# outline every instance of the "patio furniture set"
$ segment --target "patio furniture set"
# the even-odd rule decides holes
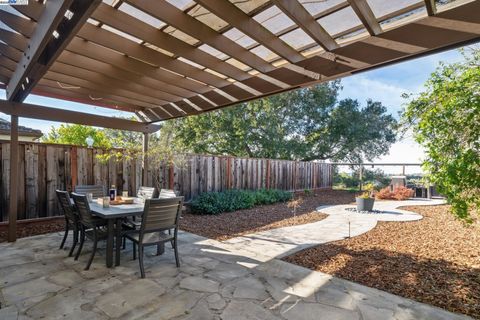
[[[84,270],[89,269],[96,253],[99,241],[106,240],[106,267],[111,267],[120,265],[121,248],[125,249],[127,239],[133,243],[133,258],[135,261],[137,248],[141,275],[143,279],[145,275],[143,260],[144,248],[148,246],[157,246],[157,255],[163,254],[165,243],[170,242],[175,254],[176,266],[180,267],[177,244],[178,222],[183,206],[183,197],[178,197],[173,190],[162,189],[156,198],[156,188],[146,187],[140,187],[136,197],[127,203],[122,203],[111,201],[108,205],[104,204],[105,187],[97,185],[75,186],[75,191],[70,194],[66,191],[56,190],[60,206],[65,216],[65,233],[59,249],[63,249],[70,230],[73,230],[73,243],[68,255],[76,260],[80,257],[86,237],[93,241],[92,252]],[[75,254],[77,243],[78,248]]]

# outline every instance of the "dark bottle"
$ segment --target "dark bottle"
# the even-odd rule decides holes
[[[114,201],[116,198],[117,191],[115,187],[115,185],[112,185],[111,189],[109,191],[109,196],[111,201]]]

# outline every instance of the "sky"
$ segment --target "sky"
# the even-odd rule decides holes
[[[388,111],[398,117],[398,112],[401,111],[406,101],[401,97],[403,93],[416,94],[422,91],[425,82],[441,61],[450,62],[462,61],[462,57],[458,50],[451,50],[445,52],[413,60],[400,63],[347,77],[342,79],[343,89],[340,94],[340,99],[349,98],[356,99],[364,106],[368,98],[379,101],[387,107]],[[390,153],[377,159],[374,162],[393,163],[419,163],[424,155],[421,147],[414,141],[410,134],[400,141],[391,146]],[[47,106],[108,116],[130,116],[132,114],[99,107],[87,106],[77,103],[31,95],[24,102]],[[18,124],[41,130],[46,134],[52,126],[59,126],[59,123],[31,119],[21,118]],[[399,173],[401,167],[381,167],[386,173]],[[421,172],[420,168],[416,167],[407,168],[407,173]],[[5,99],[5,92],[0,89],[0,99]],[[9,116],[0,113],[0,117],[9,120]]]

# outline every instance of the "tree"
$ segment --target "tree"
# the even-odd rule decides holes
[[[424,163],[424,168],[428,173],[428,177],[447,198],[452,205],[453,212],[459,217],[468,220],[472,220],[471,211],[480,209],[480,78],[480,50],[474,49],[469,54],[464,51],[465,61],[459,63],[441,64],[425,84],[425,91],[412,99],[403,114],[403,121],[406,128],[413,128],[415,138],[425,149],[426,157]]]
[[[173,132],[173,142],[184,147],[191,152],[200,153],[297,160],[325,159],[359,161],[372,159],[387,152],[390,146],[395,140],[396,121],[379,102],[367,101],[367,106],[362,109],[357,101],[349,99],[337,101],[340,84],[339,80],[309,88],[304,88],[212,112],[186,118],[168,121],[162,129],[161,134]]]
[[[72,124],[62,124],[59,128],[51,127],[50,132],[41,139],[44,142],[66,144],[71,144],[83,146],[87,146],[86,142],[86,138],[90,136],[94,141],[93,147],[110,148],[116,148],[127,149],[138,152],[142,151],[142,146],[143,134],[139,132],[106,128],[95,128],[91,126]],[[157,139],[155,134],[150,137],[154,141]],[[135,121],[134,117],[130,118],[124,118],[130,120]]]
[[[94,142],[93,146],[97,147],[106,148],[111,148],[112,146],[111,140],[107,136],[103,130],[88,126],[75,124],[71,125],[66,124],[62,124],[59,128],[51,127],[50,132],[46,136],[42,137],[42,141],[49,143],[70,144],[82,146],[87,146],[86,139],[88,137],[92,137]]]

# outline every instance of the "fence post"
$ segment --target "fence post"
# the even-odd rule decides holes
[[[18,194],[18,180],[19,159],[18,136],[18,116],[14,115],[11,115],[10,136],[10,172],[9,176],[10,182],[9,215],[7,216],[9,217],[8,224],[8,242],[12,242],[16,241],[17,235],[16,236],[17,228],[17,222]]]
[[[231,157],[227,157],[227,161],[226,176],[227,176],[226,183],[227,184],[226,187],[227,191],[229,189],[231,189]]]
[[[169,170],[169,188],[173,190],[174,188],[174,164],[172,163],[170,163]]]
[[[298,191],[297,190],[297,161],[295,161],[294,164],[294,192]]]
[[[143,140],[143,160],[142,183],[143,186],[147,186],[148,182],[148,147],[149,137],[148,133],[144,133]]]
[[[266,189],[269,189],[270,187],[270,160],[267,160],[266,163]]]
[[[359,191],[362,191],[363,181],[363,165],[360,165],[359,174]]]
[[[76,146],[72,146],[71,149],[70,160],[71,166],[70,164],[71,184],[71,191],[75,190],[75,185],[76,187],[78,179],[77,175],[78,171],[77,154],[77,148]]]

